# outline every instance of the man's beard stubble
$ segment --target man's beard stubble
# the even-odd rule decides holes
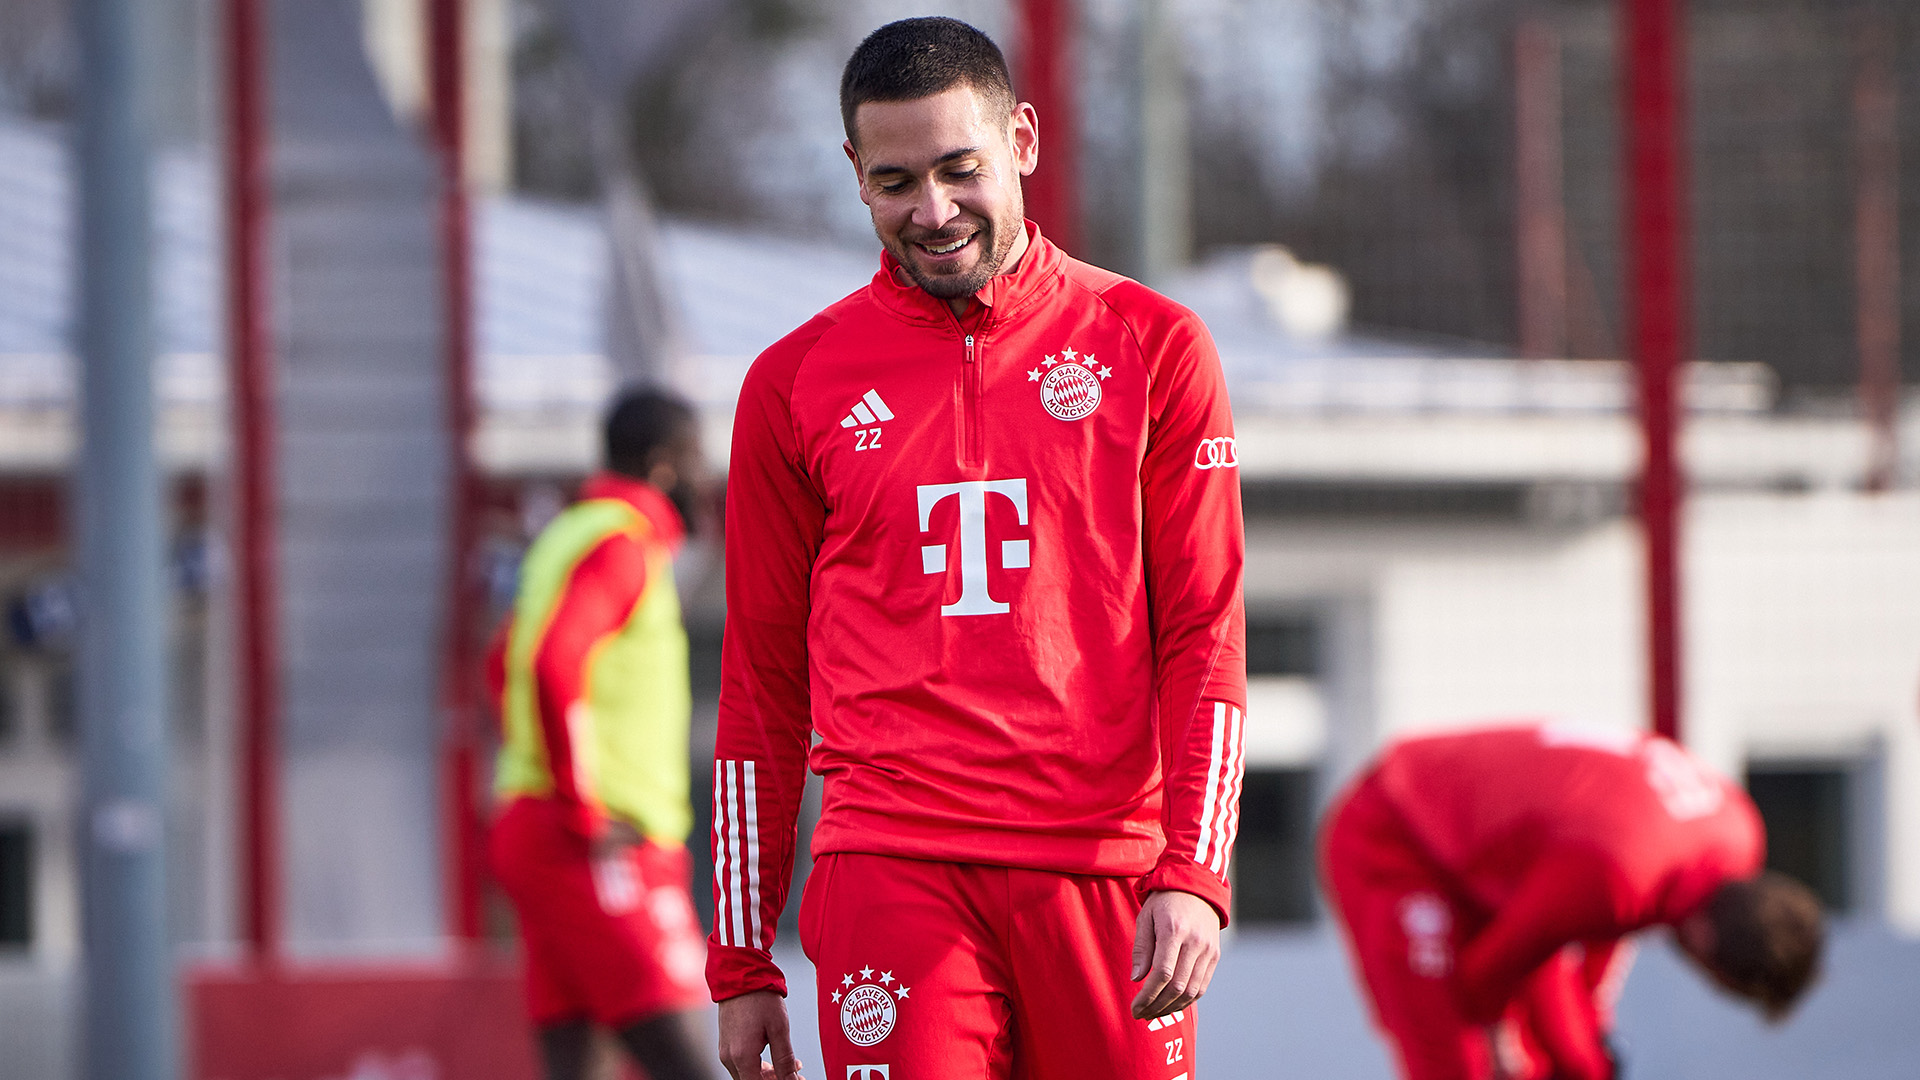
[[[1013,216],[1014,228],[1002,231],[992,219],[983,220],[974,242],[981,244],[985,253],[972,269],[963,274],[934,276],[925,274],[910,256],[916,241],[899,240],[900,249],[893,249],[893,254],[918,287],[937,299],[952,300],[972,296],[1000,272],[1021,228],[1023,215],[1017,214]],[[936,236],[922,238],[921,242],[942,239]],[[882,237],[883,246],[889,246]]]

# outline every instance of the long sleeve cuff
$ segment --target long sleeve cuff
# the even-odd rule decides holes
[[[784,998],[789,991],[783,974],[774,962],[769,951],[762,949],[718,945],[709,940],[707,953],[706,976],[712,1000],[717,1002],[757,991],[772,990]]]
[[[1171,890],[1190,893],[1204,900],[1215,909],[1223,928],[1228,924],[1230,907],[1230,889],[1216,874],[1190,859],[1170,852],[1163,854],[1160,861],[1151,872],[1136,881],[1134,887],[1137,897],[1143,900],[1150,892]]]

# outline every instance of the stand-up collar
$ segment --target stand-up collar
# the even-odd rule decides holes
[[[685,523],[672,502],[660,491],[646,482],[610,471],[600,471],[588,477],[581,490],[581,499],[615,498],[629,503],[648,521],[662,541],[672,550],[677,551],[686,536]]]
[[[995,320],[1025,307],[1057,286],[1062,277],[1062,252],[1043,237],[1036,223],[1028,219],[1023,223],[1029,244],[1014,272],[995,275],[972,298],[985,309],[984,319]],[[947,301],[934,297],[919,287],[891,252],[882,251],[882,264],[869,287],[872,294],[883,305],[915,321],[925,321],[951,324],[953,317]],[[982,313],[970,312],[966,322],[973,323]]]

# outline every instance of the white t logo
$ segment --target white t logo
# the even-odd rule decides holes
[[[959,496],[961,595],[955,603],[941,606],[942,616],[1008,613],[1010,605],[991,599],[987,583],[986,497],[989,492],[1003,496],[1015,506],[1020,524],[1028,524],[1027,480],[1023,478],[917,486],[919,529],[927,532],[933,507],[949,496]],[[1022,539],[1001,541],[1001,566],[1006,569],[1026,569],[1030,564],[1029,540]],[[922,546],[923,571],[927,574],[943,573],[947,568],[947,544]]]

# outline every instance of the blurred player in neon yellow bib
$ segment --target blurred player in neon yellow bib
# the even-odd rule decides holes
[[[528,999],[549,1080],[577,1080],[588,1075],[595,1026],[609,1028],[654,1080],[709,1077],[693,1019],[705,1001],[703,936],[689,896],[688,734],[690,711],[688,652],[672,570],[700,473],[695,415],[683,401],[644,389],[621,397],[606,419],[605,470],[588,479],[579,498],[540,533],[523,561],[513,613],[488,664],[504,728],[495,786],[501,809],[489,839],[494,870],[518,910],[526,954]]]

